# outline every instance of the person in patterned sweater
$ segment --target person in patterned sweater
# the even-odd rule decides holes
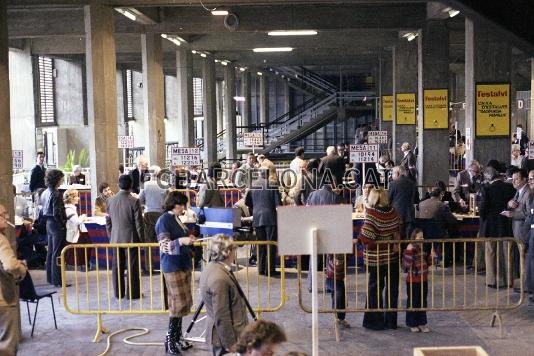
[[[407,274],[406,280],[407,302],[407,308],[426,308],[427,304],[428,284],[427,285],[428,275],[428,268],[432,265],[432,261],[435,256],[433,250],[430,254],[423,248],[423,244],[415,243],[410,243],[404,252],[402,261],[404,270]],[[425,311],[406,311],[406,324],[412,332],[422,332],[427,333],[431,331],[427,326],[427,317]],[[424,240],[423,231],[417,228],[412,233],[411,240]]]
[[[400,217],[391,205],[387,192],[383,189],[374,189],[369,193],[365,219],[359,240],[364,244],[364,260],[369,276],[367,292],[367,307],[368,311],[364,313],[363,327],[374,330],[397,329],[397,312],[375,312],[370,310],[380,308],[397,308],[398,298],[399,270],[399,245],[384,243],[384,241],[400,240]]]

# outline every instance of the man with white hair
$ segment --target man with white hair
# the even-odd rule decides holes
[[[407,176],[411,179],[415,181],[417,176],[416,162],[416,158],[414,154],[411,150],[411,146],[408,142],[404,142],[401,146],[401,150],[403,153],[403,157],[399,165],[404,167],[405,171],[407,172]]]
[[[339,156],[334,146],[329,146],[326,150],[326,156],[323,157],[319,166],[319,172],[323,177],[324,180],[327,174],[329,178],[335,178],[335,186],[338,187],[343,184],[343,179],[345,171],[345,165],[343,157]]]
[[[149,171],[151,178],[145,184],[139,195],[139,199],[144,208],[144,213],[143,218],[145,226],[145,242],[149,243],[153,242],[157,242],[155,227],[158,219],[163,212],[163,204],[169,189],[164,189],[158,180],[158,176],[161,170],[159,166],[154,165],[150,167]],[[148,271],[147,258],[145,258],[144,272]]]
[[[460,171],[456,178],[455,186],[453,192],[454,200],[460,205],[460,209],[466,213],[469,209],[469,200],[470,194],[475,194],[479,192],[482,186],[482,179],[480,166],[479,161],[473,160],[469,165],[467,170]]]
[[[85,185],[86,183],[86,179],[85,175],[81,173],[82,171],[81,166],[77,165],[76,165],[74,166],[73,167],[73,173],[70,177],[69,180],[69,184],[72,185],[77,184],[81,185]]]
[[[149,175],[148,168],[149,164],[147,159],[143,156],[139,156],[137,159],[137,167],[129,173],[133,180],[132,193],[139,194],[144,185],[145,181],[150,180]]]

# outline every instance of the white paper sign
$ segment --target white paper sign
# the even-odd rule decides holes
[[[350,161],[356,163],[371,163],[378,162],[379,158],[379,144],[359,144],[357,145],[350,145]]]
[[[118,138],[118,148],[122,148],[124,149],[129,148],[127,149],[134,148],[134,136],[127,136],[119,135]]]
[[[368,143],[371,144],[387,144],[388,136],[388,132],[386,131],[369,131],[368,134]]]
[[[23,150],[12,150],[13,169],[23,169]]]
[[[244,146],[250,147],[254,146],[258,147],[259,146],[263,146],[263,136],[261,132],[246,132],[248,133],[243,133]]]
[[[171,150],[171,161],[173,165],[196,166],[201,165],[200,158],[200,149],[197,147],[173,147]]]
[[[327,207],[323,206],[310,206],[302,207],[286,206],[277,208],[278,250],[278,255],[302,255],[311,254],[311,232],[313,228],[317,229],[318,241],[318,254],[334,253],[338,254],[353,253],[352,228],[352,205],[331,205]]]

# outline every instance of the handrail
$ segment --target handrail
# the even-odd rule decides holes
[[[216,137],[216,139],[219,139],[223,137],[226,131],[224,128],[223,130],[218,133]],[[197,147],[201,149],[204,147],[204,143],[201,144],[197,146]]]
[[[318,96],[314,96],[313,98],[309,99],[302,104],[293,109],[286,113],[278,117],[274,120],[270,122],[269,122],[267,126],[274,125],[272,124],[284,123],[285,121],[280,122],[283,118],[292,116],[300,114],[301,112],[306,110],[307,105],[313,102],[315,103],[318,99],[319,100]]]
[[[305,73],[304,76],[308,76],[312,78],[326,87],[330,88],[330,89],[335,91],[337,90],[337,86],[321,76],[315,72],[305,67],[301,66],[299,68],[301,69],[302,73]]]

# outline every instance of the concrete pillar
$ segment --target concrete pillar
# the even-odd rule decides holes
[[[243,126],[250,126],[252,114],[251,103],[252,98],[251,93],[251,74],[248,70],[244,72],[242,72],[242,92],[245,99],[243,103],[243,109],[241,114],[242,116]]]
[[[217,114],[217,134],[223,130],[224,124],[224,87],[225,83],[222,81],[216,81],[216,92]]]
[[[395,48],[395,94],[402,93],[417,93],[417,76],[418,72],[417,61],[418,41],[407,41],[403,37]],[[396,120],[396,114],[394,118],[393,130],[395,131],[393,145],[392,149],[396,158],[396,164],[402,159],[402,155],[400,148],[403,142],[409,142],[414,147],[416,143],[416,125],[397,125]],[[396,111],[396,105],[394,105],[394,111]]]
[[[226,124],[225,122],[226,130],[225,136],[226,152],[226,159],[236,159],[237,157],[236,123],[236,106],[234,96],[236,96],[235,73],[235,67],[229,63],[224,69],[225,97],[225,116]]]
[[[206,162],[215,162],[217,159],[217,143],[216,139],[217,133],[217,118],[216,95],[216,86],[215,65],[213,55],[207,55],[207,57],[203,59],[202,66],[202,76],[203,84],[202,89],[203,93],[204,131],[204,156]]]
[[[158,165],[165,168],[166,153],[165,144],[164,105],[164,87],[163,64],[162,38],[158,33],[141,34],[142,54],[143,80],[143,94],[144,114],[148,135],[146,139],[145,151],[151,165]]]
[[[194,140],[194,110],[193,87],[193,60],[191,51],[186,49],[178,49],[176,53],[177,79],[178,83],[177,84],[179,99],[179,126],[180,130],[179,137],[179,144],[185,147],[193,147],[195,143]]]
[[[14,216],[14,207],[12,183],[13,177],[12,154],[10,116],[9,71],[8,33],[7,18],[7,11],[6,2],[0,2],[0,142],[3,142],[0,146],[0,163],[4,169],[0,170],[0,197],[2,197],[0,204],[4,205],[13,222]],[[9,228],[4,233],[16,251],[16,243],[13,229]]]
[[[269,82],[267,77],[268,76],[264,75],[260,77],[260,116],[259,114],[261,124],[267,124],[269,121]]]
[[[510,136],[494,138],[485,137],[477,140],[475,130],[476,126],[475,119],[475,83],[480,82],[511,82],[511,46],[509,42],[502,39],[493,28],[475,23],[466,17],[465,24],[465,90],[466,98],[465,133],[470,128],[471,144],[471,149],[466,151],[467,163],[476,158],[481,164],[485,164],[491,159],[496,159],[503,162],[509,163],[511,153]]]
[[[392,56],[383,56],[380,61],[379,88],[379,94],[380,98],[384,96],[392,95],[393,91],[393,60]],[[387,131],[391,138],[393,121],[385,121],[381,120],[381,130]]]
[[[419,108],[418,123],[418,128],[419,134],[418,141],[419,153],[417,162],[419,174],[418,178],[420,185],[433,185],[438,179],[448,184],[449,175],[448,168],[448,161],[446,153],[449,149],[448,138],[448,128],[444,129],[424,129],[423,114],[423,89],[447,89],[449,84],[449,74],[448,31],[444,21],[436,20],[428,20],[419,39],[422,43],[421,54],[419,57],[420,68],[422,72],[418,79],[418,87],[419,95],[418,104]]]
[[[103,182],[109,183],[113,190],[118,191],[117,178],[119,162],[118,141],[116,71],[116,56],[114,36],[114,8],[101,5],[88,5],[84,7],[85,16],[86,48],[87,100],[88,121],[90,130],[89,143],[90,150],[91,186],[92,196],[95,200],[98,195],[97,186]]]

